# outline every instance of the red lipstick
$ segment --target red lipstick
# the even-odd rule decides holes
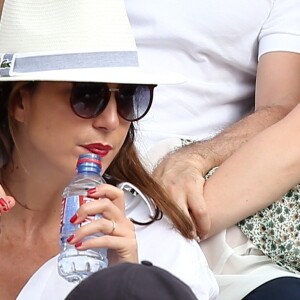
[[[98,155],[102,157],[106,156],[109,152],[111,149],[112,151],[112,146],[108,145],[104,145],[100,143],[95,143],[91,144],[85,145],[82,146],[90,152]]]

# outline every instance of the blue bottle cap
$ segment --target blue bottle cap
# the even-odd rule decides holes
[[[77,164],[77,169],[78,173],[90,172],[93,173],[98,174],[101,172],[102,168],[102,163],[101,158],[99,155],[92,153],[87,153],[79,156]]]

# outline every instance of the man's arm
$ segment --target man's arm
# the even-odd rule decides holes
[[[209,217],[205,202],[203,201],[202,192],[204,182],[203,177],[210,169],[221,164],[246,142],[253,136],[285,117],[300,101],[300,54],[285,52],[271,52],[263,55],[260,59],[258,64],[256,86],[255,100],[256,106],[255,112],[229,127],[220,134],[211,140],[192,144],[166,156],[153,173],[167,189],[172,199],[180,204],[185,211],[191,213],[197,224],[199,233],[202,237],[209,229]]]

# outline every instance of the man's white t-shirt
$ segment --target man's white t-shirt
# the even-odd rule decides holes
[[[281,51],[300,53],[300,0],[159,0],[143,1],[125,0],[127,9],[137,43],[141,67],[152,72],[163,71],[170,71],[183,74],[187,80],[183,85],[159,86],[155,89],[153,105],[146,117],[138,122],[138,127],[141,131],[137,143],[138,149],[154,164],[167,152],[181,145],[179,138],[186,138],[194,140],[206,139],[213,136],[227,126],[239,120],[254,108],[255,83],[257,64],[260,56],[270,52]],[[240,300],[255,288],[269,280],[283,276],[297,276],[276,265],[256,248],[242,233],[239,228],[235,226],[202,243],[203,250],[220,286],[220,300]]]
[[[300,52],[300,5],[299,0],[176,0],[153,0],[149,1],[133,0],[124,0],[137,43],[140,66],[147,70],[155,72],[162,70],[180,73],[185,76],[187,80],[185,84],[170,86],[159,86],[155,89],[153,106],[147,116],[137,123],[141,133],[137,143],[139,150],[143,154],[159,141],[172,137],[180,137],[194,139],[203,139],[213,136],[225,127],[237,121],[252,110],[254,103],[254,91],[258,57],[270,51],[283,51]]]

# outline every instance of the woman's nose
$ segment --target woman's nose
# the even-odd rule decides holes
[[[104,110],[101,114],[94,118],[93,126],[97,128],[102,128],[108,130],[106,131],[111,131],[116,129],[120,125],[118,112],[117,111],[117,105],[115,97],[114,92],[111,92],[110,99],[107,105]]]

